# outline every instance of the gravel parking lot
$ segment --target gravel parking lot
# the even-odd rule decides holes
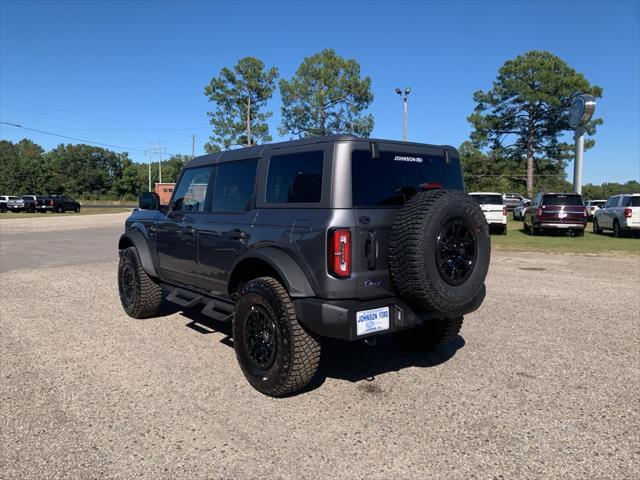
[[[141,321],[130,320],[120,308],[116,284],[116,244],[126,214],[4,220],[0,226],[0,478],[72,477],[77,478],[447,478],[640,478],[640,256],[589,256],[494,252],[488,283],[488,296],[481,310],[467,317],[461,335],[454,347],[429,354],[406,351],[386,337],[375,346],[326,342],[318,381],[306,393],[275,400],[261,395],[247,384],[235,360],[229,327],[168,307],[163,317]]]

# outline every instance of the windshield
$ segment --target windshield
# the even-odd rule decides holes
[[[558,206],[566,205],[575,206],[582,206],[583,204],[581,196],[577,195],[544,195],[542,203],[543,205]]]
[[[449,164],[445,164],[443,155],[435,155],[411,153],[392,151],[380,151],[378,159],[372,159],[369,150],[357,150],[352,153],[352,185],[353,205],[362,207],[381,206],[401,206],[410,198],[420,191],[433,188],[439,188],[463,190],[463,183],[458,160],[452,158]]]
[[[478,204],[503,205],[503,199],[501,195],[481,194],[473,194],[470,196],[476,200]]]
[[[594,206],[601,207],[607,202],[604,201],[592,201],[588,203],[590,203],[590,206]]]

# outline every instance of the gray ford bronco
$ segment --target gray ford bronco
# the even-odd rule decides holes
[[[130,317],[141,318],[157,315],[164,298],[184,308],[202,308],[202,314],[222,322],[231,322],[236,357],[248,381],[259,391],[270,396],[282,396],[304,388],[317,372],[323,336],[353,341],[391,333],[426,345],[452,341],[462,327],[462,316],[479,308],[485,296],[484,283],[490,261],[490,243],[488,226],[479,205],[465,193],[458,152],[452,147],[341,136],[329,136],[257,146],[202,156],[190,160],[183,169],[168,206],[160,206],[156,193],[141,194],[138,207],[126,221],[125,232],[119,240],[118,288],[123,308]]]

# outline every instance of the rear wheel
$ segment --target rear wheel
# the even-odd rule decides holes
[[[243,287],[236,305],[233,324],[233,335],[236,357],[245,376],[251,385],[263,394],[275,397],[281,396],[301,390],[309,383],[316,373],[320,358],[321,347],[319,338],[304,329],[299,322],[292,302],[285,288],[277,281],[270,277],[262,277],[250,281]]]
[[[425,324],[413,329],[396,332],[394,336],[398,342],[404,346],[417,350],[424,351],[430,351],[438,347],[450,344],[457,338],[463,324],[463,317],[455,317],[457,318],[439,319],[434,319],[429,321]]]
[[[58,205],[56,208],[56,212],[59,213],[65,213],[65,210],[63,206],[62,205]]]
[[[584,229],[578,229],[580,230],[575,230],[572,232],[574,237],[583,237],[584,235]]]
[[[618,238],[622,236],[622,231],[619,224],[618,220],[615,220],[613,224],[613,233],[614,237]]]
[[[141,263],[137,249],[134,247],[128,247],[121,253],[118,269],[118,287],[120,299],[124,310],[130,316],[137,319],[150,317],[156,315],[160,308],[162,301],[162,289],[144,270]]]
[[[79,205],[77,206],[76,207],[74,211],[76,212],[74,213],[79,213],[81,208]]]

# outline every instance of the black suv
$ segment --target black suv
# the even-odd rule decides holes
[[[484,283],[490,260],[489,230],[480,206],[463,191],[463,179],[457,151],[451,147],[340,136],[331,136],[243,148],[194,158],[184,167],[168,207],[161,207],[154,192],[140,195],[140,207],[126,221],[125,232],[119,240],[120,257],[118,279],[120,299],[127,314],[137,319],[157,315],[166,290],[168,300],[185,308],[200,306],[203,314],[220,321],[231,321],[236,356],[248,381],[259,391],[275,397],[302,389],[314,377],[319,361],[322,336],[352,341],[389,333],[423,344],[449,341],[457,336],[462,324],[462,315],[478,309],[485,296]]]

